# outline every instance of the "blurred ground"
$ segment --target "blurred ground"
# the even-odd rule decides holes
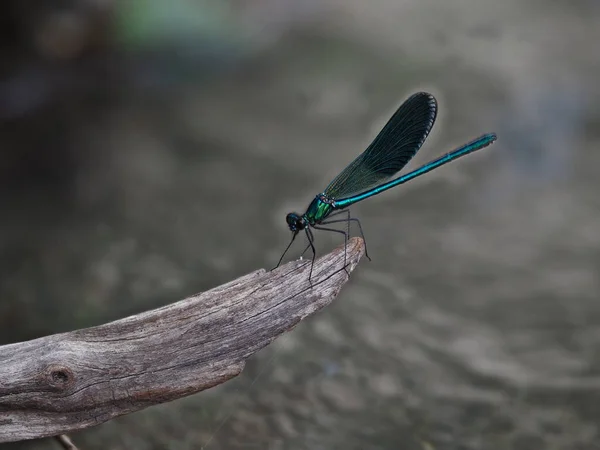
[[[167,303],[276,262],[288,239],[284,213],[303,209],[340,169],[362,151],[400,103],[415,90],[430,90],[440,101],[438,124],[411,168],[484,132],[496,131],[500,139],[493,147],[352,208],[362,221],[373,263],[363,262],[334,306],[304,323],[255,357],[238,379],[210,391],[130,415],[73,436],[82,449],[244,449],[598,449],[600,412],[600,179],[596,173],[600,162],[600,56],[600,7],[595,1],[485,0],[437,1],[337,0],[298,2],[283,0],[173,2],[171,8],[153,0],[65,2],[45,9],[32,0],[7,3],[0,70],[0,270],[0,343],[6,343],[100,323]],[[50,449],[53,441],[12,444],[5,448]],[[318,234],[321,251],[340,243],[332,236]],[[28,17],[21,23],[6,18]]]

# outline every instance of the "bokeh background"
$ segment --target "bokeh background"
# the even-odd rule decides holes
[[[523,449],[600,449],[600,50],[600,4],[595,0],[171,0],[3,0],[0,13],[0,344],[94,325],[172,302],[276,262],[290,236],[283,219],[289,210],[301,211],[335,174],[363,150],[404,98],[421,89],[434,93],[440,104],[437,125],[411,167],[429,160],[482,133],[498,132],[496,145],[352,208],[363,224],[373,262],[362,261],[335,304],[306,321],[251,359],[242,375],[224,385],[184,399],[134,413],[72,436],[82,449]],[[57,449],[52,439],[5,445],[13,449]],[[321,252],[340,244],[338,237],[319,233]]]

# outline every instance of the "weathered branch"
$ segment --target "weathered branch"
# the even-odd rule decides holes
[[[315,262],[311,287],[308,280],[310,260],[294,261],[270,273],[262,269],[221,286],[170,305],[99,326],[0,347],[0,443],[56,435],[97,425],[118,416],[195,393],[224,382],[240,373],[247,358],[306,317],[330,303],[336,296],[349,277],[343,269],[344,251],[343,245]],[[362,239],[354,238],[349,241],[347,252],[348,272],[352,271],[364,252]]]

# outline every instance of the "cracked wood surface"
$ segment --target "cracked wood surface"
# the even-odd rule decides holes
[[[218,287],[166,306],[95,327],[48,336],[30,341],[0,346],[0,442],[5,442],[52,436],[94,426],[118,416],[195,393],[227,381],[241,372],[247,358],[299,323],[303,319],[332,302],[349,278],[343,268],[345,250],[342,246],[315,261],[312,284],[308,280],[310,260],[293,261],[271,272],[261,269]],[[347,272],[352,271],[364,253],[363,241],[359,238],[349,240],[347,251]]]

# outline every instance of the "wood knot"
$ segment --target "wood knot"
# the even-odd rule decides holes
[[[67,367],[60,365],[51,365],[46,368],[45,375],[46,380],[51,387],[60,390],[65,390],[72,386],[75,382],[75,378],[73,372]]]

